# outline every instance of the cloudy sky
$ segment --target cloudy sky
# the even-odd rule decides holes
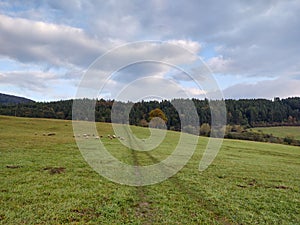
[[[46,101],[73,98],[76,94],[80,81],[96,59],[109,51],[127,43],[155,40],[183,47],[193,53],[209,67],[225,98],[266,98],[296,96],[300,96],[300,1],[259,0],[249,1],[197,1],[176,1],[160,0],[138,1],[131,0],[113,1],[72,0],[68,1],[55,0],[33,1],[1,0],[0,5],[0,92],[27,97],[39,101]],[[150,62],[129,65],[117,71],[108,79],[105,68],[111,63],[107,63],[99,69],[97,77],[89,83],[100,83],[97,87],[106,86],[98,92],[100,97],[113,98],[121,91],[134,93],[136,99],[143,98],[143,90],[151,96],[151,91],[159,92],[158,96],[169,98],[176,97],[183,91],[190,97],[203,97],[208,91],[193,84],[182,71],[167,64]],[[183,64],[192,59],[172,49],[161,46],[154,53],[152,44],[137,47],[139,54],[163,60],[167,58],[175,65]],[[117,60],[134,58],[137,48],[127,47],[118,52]]]

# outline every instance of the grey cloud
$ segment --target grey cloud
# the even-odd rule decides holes
[[[214,36],[213,41],[221,43],[222,47],[217,50],[218,54],[222,55],[225,60],[231,60],[231,65],[224,70],[219,72],[235,74],[239,74],[247,76],[274,76],[272,77],[287,76],[300,70],[299,56],[300,46],[299,42],[300,30],[300,22],[297,18],[297,14],[300,9],[300,4],[292,1],[281,1],[269,5],[261,11],[253,13],[246,18],[241,18],[241,22],[234,29]]]
[[[26,90],[37,91],[35,92],[44,91],[48,86],[49,81],[57,79],[56,75],[51,73],[45,73],[37,71],[29,71],[31,72],[23,71],[14,71],[10,72],[0,73],[0,82],[3,86],[3,84],[9,85],[13,85]]]
[[[261,81],[257,83],[253,84],[239,84],[232,86],[228,88],[223,91],[225,98],[232,98],[236,99],[243,98],[267,98],[272,99],[277,96],[283,97],[298,96],[300,95],[300,80],[291,80],[283,78],[278,79],[265,81]]]
[[[98,78],[102,79],[109,76],[114,72],[113,80],[120,82],[130,82],[135,79],[147,76],[162,76],[175,66],[192,66],[197,57],[191,53],[175,45],[165,42],[136,42],[129,45],[125,45],[107,53],[104,57],[100,57],[89,70],[89,79],[93,79]]]
[[[159,62],[153,62],[145,61],[147,62],[143,62],[132,64],[116,72],[112,78],[114,80],[119,81],[117,82],[128,83],[134,81],[135,79],[150,76],[156,76],[160,75],[163,76],[163,74],[171,68],[167,65]]]
[[[228,2],[224,1],[219,2],[203,1],[171,1],[148,1],[144,2],[136,1],[123,1],[119,2],[107,1],[75,1],[71,4],[67,2],[56,1],[47,1],[42,5],[57,13],[55,14],[57,22],[64,22],[68,24],[67,18],[71,23],[87,26],[85,31],[98,38],[108,38],[126,41],[139,40],[143,38],[174,39],[191,38],[195,40],[211,43],[223,46],[218,52],[226,59],[231,59],[235,62],[229,72],[244,73],[248,70],[256,70],[250,74],[256,74],[270,68],[270,64],[276,62],[277,70],[285,66],[279,66],[282,57],[297,55],[297,51],[299,32],[299,21],[297,15],[300,5],[297,1],[253,1],[249,2],[233,1]],[[258,70],[253,69],[252,62]],[[41,3],[36,3],[41,9]]]
[[[0,15],[0,54],[14,59],[21,62],[29,62],[42,63],[57,66],[75,65],[86,66],[90,64],[95,59],[106,50],[102,43],[96,41],[88,37],[83,30],[62,25],[50,24],[48,23],[31,21],[26,19],[13,18],[2,15]]]
[[[112,97],[119,100],[125,101],[129,99],[136,101],[143,99],[147,99],[155,97],[159,99],[183,98],[187,98],[189,93],[183,87],[172,81],[157,77],[141,77],[143,78],[136,79],[132,82],[125,86],[118,84],[116,86],[120,88],[110,88],[110,84],[103,90],[110,92]]]
[[[267,84],[268,90],[271,94],[264,92],[258,92],[261,97],[276,94],[272,88],[284,81],[289,88],[285,89],[281,87],[277,90],[283,95],[296,94],[293,78],[300,70],[299,54],[300,50],[300,21],[297,16],[300,9],[299,1],[256,0],[252,1],[211,1],[207,0],[201,1],[194,0],[188,1],[161,1],[157,0],[149,1],[106,1],[76,0],[71,3],[66,1],[52,0],[40,1],[12,1],[8,4],[0,4],[0,12],[13,16],[12,17],[2,16],[0,22],[0,50],[1,54],[23,62],[39,62],[62,66],[71,65],[71,67],[83,68],[101,54],[112,47],[124,42],[148,39],[173,40],[192,40],[196,43],[206,43],[211,46],[216,46],[215,51],[216,56],[208,62],[214,72],[225,74],[237,74],[241,76],[267,76],[277,78],[273,81],[260,82],[255,85],[251,84],[241,84],[224,90],[229,96],[246,96],[256,95],[248,90]],[[127,70],[122,72],[129,74],[157,73],[159,68],[146,67]],[[160,57],[173,57],[179,62],[184,60],[184,56],[180,57],[177,52],[164,49],[165,53]],[[33,20],[45,21],[47,29],[41,30]],[[120,64],[129,56],[130,48],[120,56]],[[147,54],[151,56],[152,51],[142,51],[140,55]],[[23,17],[29,20],[21,20],[13,17]],[[10,21],[10,26],[2,21]],[[16,13],[15,8],[21,9]],[[53,25],[57,29],[50,29]],[[185,78],[178,74],[178,78]],[[70,72],[66,77],[72,76]],[[133,74],[130,79],[135,79]]]
[[[126,41],[136,40],[141,38],[176,39],[190,38],[200,41],[222,46],[215,51],[225,59],[231,61],[230,65],[218,72],[251,76],[284,76],[300,69],[299,56],[300,46],[299,42],[300,30],[300,21],[297,16],[300,9],[300,3],[296,1],[279,1],[275,0],[259,1],[222,1],[214,2],[206,0],[204,1],[148,1],[144,2],[136,1],[124,1],[118,2],[108,1],[76,1],[71,11],[65,3],[56,0],[54,4],[49,2],[49,6],[62,11],[76,19],[79,11],[87,15],[88,32],[97,36],[105,35],[109,37]]]
[[[292,76],[292,78],[296,80],[300,80],[300,74],[299,74]]]

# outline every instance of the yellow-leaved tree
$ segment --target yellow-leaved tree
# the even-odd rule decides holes
[[[152,110],[151,110],[149,114],[149,118],[151,126],[151,127],[158,128],[164,128],[166,126],[167,118],[163,111],[161,109],[157,108]]]

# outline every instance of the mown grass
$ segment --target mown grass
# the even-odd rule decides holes
[[[261,131],[266,134],[271,134],[276,137],[284,138],[287,137],[291,137],[297,140],[300,140],[300,127],[298,126],[281,126],[277,127],[266,127],[252,128],[252,130],[259,131]]]
[[[71,121],[20,118],[0,116],[0,174],[1,178],[0,189],[0,224],[300,224],[300,180],[299,176],[300,166],[300,148],[291,146],[233,140],[224,140],[223,146],[214,162],[208,169],[201,173],[197,169],[208,139],[201,137],[194,155],[187,165],[177,174],[164,182],[154,185],[142,187],[133,187],[112,183],[92,170],[82,157],[73,137]],[[159,148],[147,153],[133,151],[121,145],[117,139],[110,140],[105,136],[112,133],[111,124],[97,123],[99,134],[104,134],[102,141],[116,157],[130,164],[147,164],[165,158],[167,154],[171,153],[178,140],[178,133],[169,132],[166,139]],[[146,128],[133,127],[132,129],[141,137],[146,137],[149,133]],[[54,132],[54,136],[46,136],[42,135]]]

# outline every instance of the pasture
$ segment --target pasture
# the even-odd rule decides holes
[[[291,137],[297,140],[300,140],[300,126],[279,126],[277,127],[266,127],[252,128],[252,130],[259,131],[260,131],[266,134],[271,134],[276,137],[284,138],[287,137]]]
[[[105,179],[97,173],[86,163],[77,147],[73,135],[71,121],[21,118],[0,116],[0,174],[1,178],[0,189],[0,224],[300,224],[300,148],[292,146],[234,140],[224,140],[222,148],[211,166],[201,174],[198,170],[199,162],[204,151],[208,138],[200,137],[195,153],[186,166],[174,176],[163,182],[153,185],[141,187],[134,187],[117,184]],[[106,134],[113,134],[111,124],[97,123],[98,134],[103,136],[101,140],[113,155],[120,160],[129,164],[148,165],[164,158],[171,153],[178,140],[179,133],[173,132],[168,132],[165,140],[157,149],[149,152],[136,152],[121,145],[118,139],[108,139]],[[144,138],[149,134],[148,128],[132,127],[137,136]]]

